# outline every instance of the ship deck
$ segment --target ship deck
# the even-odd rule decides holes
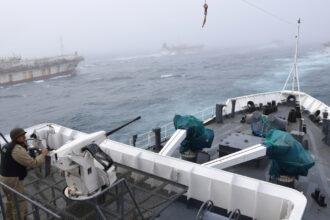
[[[327,208],[322,208],[315,202],[311,196],[315,189],[315,188],[319,188],[321,192],[328,199],[330,195],[330,146],[326,145],[324,141],[324,135],[322,132],[322,126],[311,121],[308,112],[303,112],[302,116],[308,132],[304,136],[308,141],[309,150],[315,158],[315,165],[309,171],[307,176],[300,176],[298,180],[295,181],[294,188],[305,195],[307,199],[307,205],[303,219],[330,219],[330,210]],[[227,137],[235,133],[239,133],[255,137],[252,134],[249,124],[240,122],[241,118],[246,113],[242,112],[240,113],[236,114],[234,118],[229,117],[225,119],[223,124],[219,124],[214,121],[206,126],[214,131],[215,135],[211,149],[205,150],[211,155],[211,159],[215,159],[219,154],[219,145],[223,144],[223,140]],[[269,175],[268,171],[270,166],[270,162],[266,157],[257,161],[249,162],[224,169],[228,171],[261,180],[269,181]],[[284,105],[278,105],[278,111],[273,114],[281,118],[287,119],[289,112],[292,108],[292,107]],[[295,131],[299,131],[299,123],[297,119],[297,123],[288,123],[287,128],[287,132]],[[266,139],[258,137],[260,144]],[[241,141],[241,146],[246,138],[237,141]],[[258,143],[251,143],[251,145]]]
[[[319,188],[321,193],[325,195],[326,202],[330,201],[329,199],[330,193],[330,146],[326,145],[323,139],[325,136],[322,131],[322,125],[312,122],[308,116],[310,113],[305,111],[301,114],[308,132],[304,135],[304,140],[308,141],[309,150],[315,158],[315,165],[309,171],[307,176],[300,176],[298,180],[295,179],[294,188],[304,194],[307,199],[307,204],[303,219],[330,219],[330,210],[324,207],[320,207],[311,196],[315,189]],[[258,144],[262,144],[265,140],[265,138],[253,136],[251,129],[251,125],[246,123],[241,123],[242,117],[248,115],[245,111],[235,112],[235,117],[224,117],[223,123],[216,123],[214,119],[207,123],[206,127],[214,131],[214,139],[211,148],[202,150],[210,155],[210,160],[216,159],[224,155],[220,145],[244,146],[248,147]],[[224,170],[264,181],[270,181],[269,169],[270,167],[270,160],[265,157],[257,159],[224,169]],[[287,120],[289,111],[294,107],[282,104],[278,106],[278,111],[271,114]],[[297,123],[287,123],[287,132],[295,131],[299,131],[299,122],[297,119]],[[178,148],[172,156],[179,158],[180,156]],[[198,156],[197,163],[205,163],[205,156],[201,161]]]
[[[186,186],[144,173],[116,163],[118,167],[117,172],[118,179],[124,178],[133,192],[135,198],[143,214],[146,219],[191,219],[195,218],[202,203],[201,201],[187,200],[183,194],[188,190]],[[324,136],[321,126],[310,121],[308,112],[303,112],[302,116],[307,127],[307,134],[303,137],[309,141],[309,149],[315,157],[315,166],[310,169],[307,177],[300,176],[299,180],[295,180],[294,188],[304,194],[307,199],[307,204],[303,219],[330,219],[330,210],[319,206],[311,196],[316,187],[320,189],[321,193],[325,195],[327,203],[329,195],[330,169],[329,170],[330,149],[323,141]],[[95,219],[95,207],[92,200],[83,202],[70,200],[63,196],[63,190],[66,185],[64,177],[56,170],[52,170],[51,175],[44,177],[44,168],[31,170],[25,181],[26,194],[31,198],[39,202],[54,212],[59,214],[65,219]],[[216,123],[215,120],[210,121],[206,126],[214,131],[215,135],[211,149],[204,149],[210,156],[210,160],[218,158],[222,153],[220,145],[251,146],[259,143],[263,143],[264,138],[253,136],[249,124],[240,122],[242,117],[247,114],[243,111],[235,113],[235,117],[225,117],[223,123]],[[224,169],[227,171],[254,178],[264,181],[269,181],[269,175],[268,173],[270,162],[266,157]],[[115,219],[121,218],[121,211],[119,204],[120,200],[117,187],[107,192],[103,198],[98,198],[101,210],[106,216],[106,218]],[[124,190],[125,212],[125,219],[140,219],[137,211],[131,199],[127,190]],[[205,219],[227,219],[228,211],[219,207],[213,207],[212,211],[214,215],[205,216]],[[272,114],[286,119],[292,107],[284,105],[278,105],[278,111]],[[288,124],[287,131],[299,130],[299,122]],[[176,157],[180,157],[178,150],[171,156]],[[42,219],[52,219],[51,217],[44,215]],[[240,219],[252,219],[242,215]],[[202,163],[207,161],[199,161]]]

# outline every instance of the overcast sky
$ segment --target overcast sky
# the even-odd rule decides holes
[[[22,55],[24,57],[33,57],[60,54],[60,36],[63,40],[65,53],[77,51],[84,55],[94,54],[117,53],[128,51],[132,53],[147,50],[158,50],[165,41],[168,45],[189,44],[202,44],[208,47],[214,47],[254,45],[264,45],[273,41],[282,41],[290,44],[296,32],[295,24],[298,17],[302,18],[301,34],[301,43],[308,43],[312,42],[321,44],[326,41],[330,41],[330,0],[207,0],[209,7],[206,28],[202,28],[204,0],[96,0],[92,1],[82,0],[0,0],[0,56]],[[247,1],[277,16],[268,15],[246,3]]]

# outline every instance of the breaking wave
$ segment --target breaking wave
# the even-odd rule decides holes
[[[57,76],[50,78],[53,80],[59,79],[62,78],[70,77],[72,75],[70,74],[66,74],[68,75]]]
[[[116,61],[128,61],[137,59],[152,58],[156,58],[164,56],[166,56],[166,54],[162,53],[157,53],[153,54],[143,55],[133,56],[121,57],[113,59]]]
[[[172,74],[163,74],[165,75],[161,75],[160,78],[167,78],[174,77],[174,75]]]
[[[36,80],[38,81],[34,81],[34,83],[43,83],[45,81],[43,80]]]

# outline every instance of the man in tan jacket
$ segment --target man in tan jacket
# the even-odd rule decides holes
[[[35,168],[42,165],[45,161],[45,157],[48,153],[48,149],[43,149],[40,155],[35,158],[30,157],[27,151],[27,145],[25,136],[26,132],[21,128],[15,128],[9,133],[12,141],[4,146],[1,151],[0,181],[17,191],[24,194],[24,179],[27,175],[27,167]],[[4,188],[3,189],[4,193],[7,199],[6,204],[6,216],[7,220],[15,220],[19,219],[12,192]],[[27,202],[21,198],[22,197],[17,196],[19,204],[20,214],[21,218],[25,219],[27,215]]]

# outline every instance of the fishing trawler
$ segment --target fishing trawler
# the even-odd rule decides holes
[[[16,57],[6,58],[0,59],[0,86],[5,86],[20,83],[31,81],[41,80],[57,76],[65,75],[73,73],[78,65],[84,58],[76,53],[74,54],[57,56],[38,59],[23,59],[20,57]]]
[[[129,144],[119,143],[106,137],[139,118],[109,132],[101,131],[89,134],[51,123],[39,124],[26,129],[31,146],[30,151],[37,153],[38,149],[47,147],[50,151],[45,168],[31,171],[25,181],[26,196],[12,190],[16,196],[24,198],[29,204],[29,216],[39,219],[199,219],[329,219],[330,211],[326,208],[327,198],[330,194],[328,161],[330,153],[330,125],[328,117],[328,105],[309,95],[300,91],[299,77],[297,69],[299,23],[294,64],[282,90],[277,91],[230,98],[224,103],[217,104],[196,116],[202,120],[205,127],[213,131],[214,135],[210,148],[205,148],[201,151],[184,153],[179,152],[182,144],[189,137],[190,129],[186,127],[177,127],[170,123],[145,134],[134,136]],[[300,143],[298,149],[311,159],[307,175],[284,173],[274,177],[269,174],[270,163],[281,162],[271,158],[269,152],[272,146],[264,145],[268,137],[265,133],[274,127],[286,131],[285,138],[296,144]],[[3,202],[5,198],[0,197],[1,215],[5,218]],[[0,141],[2,147],[10,138],[6,134]],[[291,90],[287,88],[291,79]],[[1,183],[1,187],[8,187]],[[260,127],[257,122],[262,122]]]
[[[188,45],[184,44],[178,45],[169,46],[165,43],[164,43],[161,48],[162,52],[166,53],[175,54],[187,54],[200,52],[203,48],[205,46],[201,45]]]
[[[323,43],[324,49],[324,50],[326,53],[330,53],[330,42],[325,42],[327,43]]]

